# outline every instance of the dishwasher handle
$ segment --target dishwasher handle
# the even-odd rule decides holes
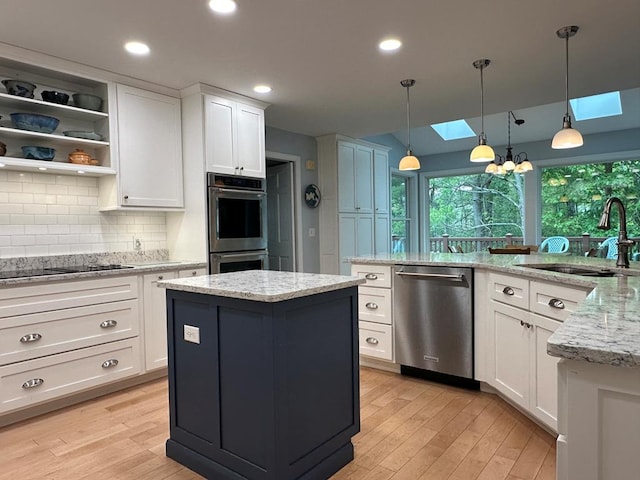
[[[459,282],[463,282],[465,280],[465,276],[462,274],[448,274],[426,273],[418,273],[398,271],[395,275],[403,276],[419,278],[429,279],[433,279],[450,280]]]

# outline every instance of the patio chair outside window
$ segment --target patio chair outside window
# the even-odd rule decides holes
[[[606,248],[606,259],[616,259],[618,254],[618,236],[615,237],[610,237],[603,241],[599,246],[599,250]]]
[[[553,236],[544,240],[540,246],[540,251],[544,252],[546,247],[546,253],[563,253],[568,251],[569,247],[569,241],[566,237],[560,236]]]

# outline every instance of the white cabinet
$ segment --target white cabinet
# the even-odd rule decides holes
[[[373,149],[356,144],[344,142],[338,142],[338,176],[339,198],[339,213],[351,213],[372,214],[374,209],[373,184]]]
[[[558,359],[547,354],[546,342],[551,335],[586,296],[587,291],[578,287],[572,288],[554,283],[529,280],[521,277],[491,273],[489,279],[488,336],[487,382],[512,401],[553,429],[557,429],[557,367]]]
[[[104,181],[101,185],[101,207],[105,209],[111,207],[134,207],[179,208],[183,207],[182,144],[181,133],[180,99],[143,90],[124,85],[116,85],[117,107],[118,155],[118,184],[108,188]]]
[[[125,275],[86,280],[76,280],[0,288],[0,413],[26,407],[140,373],[139,325],[140,317],[137,276]]]
[[[351,275],[365,278],[368,282],[358,287],[359,337],[359,345],[360,355],[389,362],[393,362],[393,328],[391,279],[392,275],[392,266],[387,266],[363,264],[352,264],[351,269]]]
[[[558,367],[560,388],[557,449],[557,480],[592,480],[637,479],[640,471],[640,456],[637,449],[640,444],[640,367],[622,367],[562,359]]]
[[[319,210],[320,272],[325,273],[335,273],[348,274],[350,268],[344,259],[354,255],[359,256],[390,252],[389,187],[388,148],[379,145],[335,135],[317,137],[318,148],[319,182],[323,197]]]
[[[167,336],[166,313],[166,290],[157,286],[157,281],[203,275],[207,274],[205,269],[191,269],[176,271],[166,271],[144,275],[143,280],[144,326],[144,356],[145,362],[144,369],[148,371],[167,366]]]
[[[266,174],[264,110],[253,106],[225,98],[212,95],[205,95],[205,113],[206,171],[216,173],[265,178]]]

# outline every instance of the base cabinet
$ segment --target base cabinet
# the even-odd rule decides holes
[[[144,321],[144,370],[149,371],[167,366],[167,335],[166,312],[166,290],[157,286],[158,281],[202,275],[206,275],[206,269],[189,269],[191,270],[169,271],[143,275]]]
[[[557,480],[597,480],[638,479],[640,470],[640,456],[637,449],[640,444],[640,367],[617,367],[563,359],[559,364],[559,436],[557,442]]]
[[[166,455],[208,478],[280,480],[328,478],[353,458],[352,436],[359,431],[359,386],[356,307],[357,288],[351,288],[271,303],[168,290],[170,438],[166,446]]]
[[[486,313],[488,325],[487,334],[488,344],[485,368],[486,381],[508,399],[552,429],[557,431],[557,370],[558,358],[547,355],[546,341],[586,296],[588,290],[546,282],[529,280],[521,277],[490,273],[488,285],[489,302]]]

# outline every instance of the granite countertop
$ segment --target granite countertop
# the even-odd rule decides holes
[[[82,272],[52,274],[0,279],[0,287],[17,286],[28,284],[85,279],[122,275],[135,275],[152,272],[182,269],[207,268],[206,262],[186,261],[174,261],[168,260],[168,250],[158,250],[157,251],[95,254],[86,254],[11,258],[0,260],[0,273],[37,270],[45,268],[72,268],[77,266],[94,264],[99,265],[118,264],[132,268],[126,268],[107,270],[98,270]]]
[[[538,280],[559,282],[571,285],[594,288],[573,314],[569,316],[547,341],[547,352],[551,355],[568,359],[618,366],[640,367],[640,264],[636,265],[632,262],[632,269],[616,269],[614,260],[549,254],[515,255],[493,255],[485,252],[460,254],[394,254],[352,258],[351,263],[392,265],[407,264],[453,266],[466,266],[519,275]],[[628,274],[623,276],[605,277],[587,277],[527,268],[527,264],[551,264],[576,265],[605,269]]]
[[[264,302],[277,302],[341,289],[355,286],[365,283],[365,279],[351,276],[260,270],[250,270],[172,280],[159,281],[158,286],[169,289],[197,293]]]

